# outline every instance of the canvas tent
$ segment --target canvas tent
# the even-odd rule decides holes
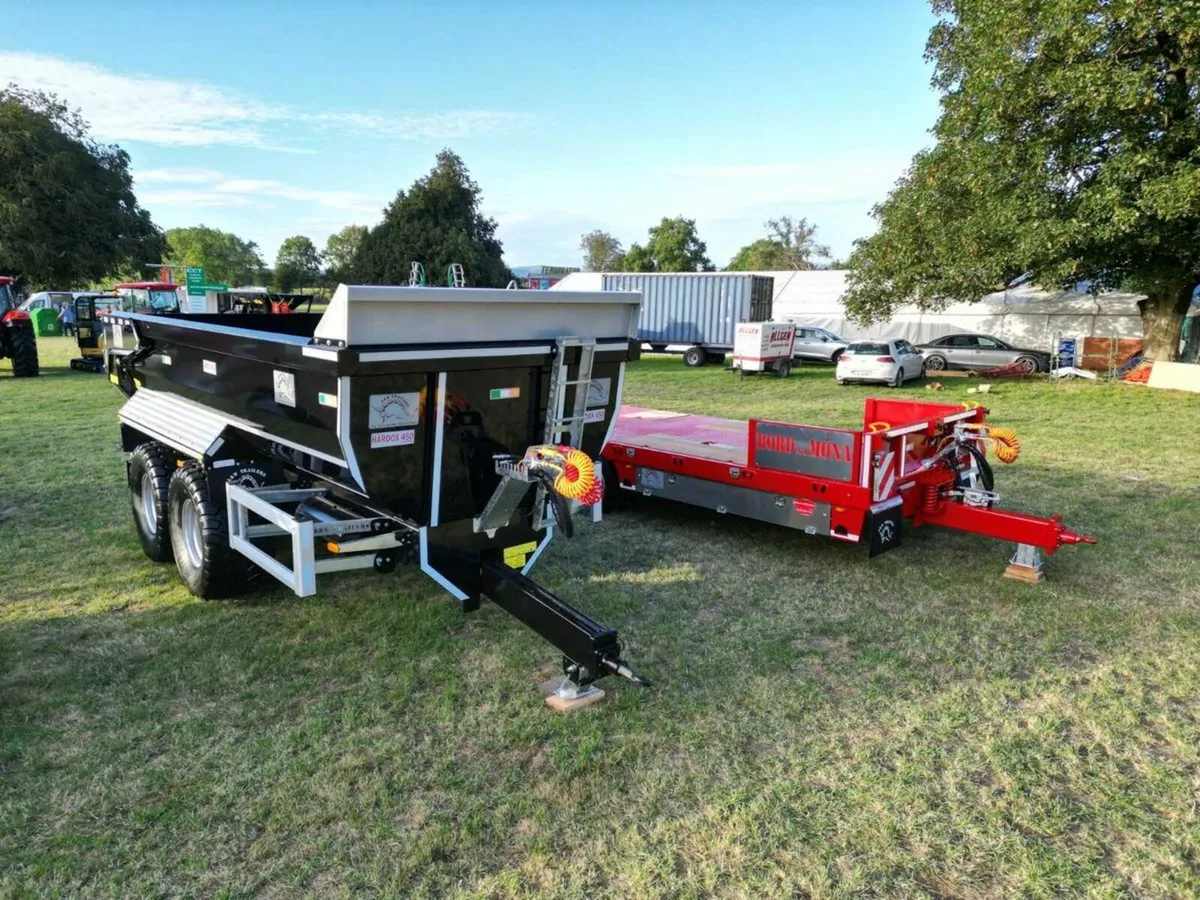
[[[890,321],[862,327],[848,318],[842,302],[848,272],[839,270],[767,271],[750,273],[774,278],[773,318],[826,328],[848,339],[871,337],[902,337],[917,344],[945,334],[971,331],[992,335],[1022,346],[1049,350],[1056,332],[1071,336],[1142,338],[1140,314],[1136,304],[1140,295],[1114,292],[1093,296],[1083,292],[1045,291],[1027,284],[987,296],[978,303],[954,303],[939,312],[922,311],[911,305],[898,309]],[[601,273],[571,273],[555,287],[566,290],[601,290]]]

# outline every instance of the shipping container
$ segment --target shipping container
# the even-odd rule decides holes
[[[674,348],[684,351],[684,361],[689,365],[697,366],[733,351],[738,323],[771,321],[773,278],[739,273],[605,273],[600,288],[606,291],[641,291],[642,299],[637,338],[658,352]]]

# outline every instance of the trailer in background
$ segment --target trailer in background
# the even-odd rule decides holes
[[[793,363],[796,328],[794,323],[746,322],[738,326],[730,369],[739,371],[743,375],[748,372],[753,373],[773,372],[777,377],[787,377],[790,373]]]
[[[643,299],[636,338],[656,352],[666,352],[672,347],[683,347],[684,363],[697,368],[709,362],[720,363],[734,348],[738,325],[744,322],[768,322],[771,318],[774,279],[770,277],[738,273],[604,273],[600,288],[605,291],[639,291]]]

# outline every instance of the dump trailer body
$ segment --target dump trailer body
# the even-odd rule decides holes
[[[518,458],[547,437],[547,422],[574,405],[576,391],[584,406],[578,448],[595,459],[619,408],[624,365],[639,354],[634,337],[639,295],[342,285],[324,313],[245,317],[217,314],[165,317],[117,312],[106,317],[111,327],[132,329],[136,346],[123,356],[110,356],[110,378],[130,395],[119,415],[126,451],[152,439],[210,468],[266,461],[283,469],[291,486],[316,485],[367,522],[375,515],[407,542],[420,568],[471,609],[492,584],[506,608],[513,608],[514,580],[488,575],[499,561],[525,574],[554,532],[527,496],[518,513],[499,527],[480,530],[475,523],[502,481],[497,458]],[[314,580],[295,563],[277,568],[262,566],[301,593],[310,592]],[[253,517],[231,507],[231,531],[238,541],[254,539]],[[256,514],[275,516],[238,487],[233,494]],[[287,516],[306,518],[289,512],[274,523],[292,534]],[[535,610],[555,618],[539,593]],[[576,628],[587,631],[588,618],[574,611]],[[615,633],[601,641],[611,654]],[[595,670],[595,660],[574,660]]]
[[[679,347],[698,347],[713,354],[733,351],[738,323],[744,322],[763,322],[771,319],[773,278],[739,273],[606,273],[602,279],[605,291],[638,291],[643,298],[637,333],[637,339],[656,348]]]

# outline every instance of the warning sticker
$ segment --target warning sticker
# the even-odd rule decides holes
[[[377,449],[389,447],[411,445],[415,443],[415,429],[404,429],[391,431],[372,433],[370,445],[372,449]]]
[[[609,401],[611,390],[611,378],[605,377],[591,380],[588,385],[587,393],[586,406],[589,407],[606,406]]]
[[[273,375],[275,403],[292,407],[296,407],[295,380],[293,373],[278,370],[274,370]]]
[[[507,548],[503,551],[503,556],[505,564],[513,568],[522,569],[527,561],[527,556],[537,550],[537,542],[528,542],[523,544]]]
[[[393,428],[418,424],[420,415],[420,392],[409,392],[405,393],[388,393],[369,395],[369,429]]]

